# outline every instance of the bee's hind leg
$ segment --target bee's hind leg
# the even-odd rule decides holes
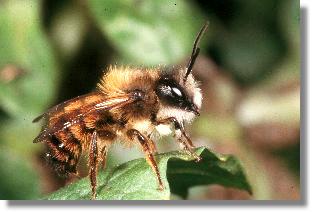
[[[159,190],[163,190],[164,189],[164,185],[163,185],[158,167],[153,154],[155,150],[155,146],[152,140],[149,139],[143,135],[137,130],[133,129],[127,131],[127,135],[131,140],[136,139],[138,140],[141,145],[144,152],[146,156],[146,160],[156,175],[158,181],[159,189]]]

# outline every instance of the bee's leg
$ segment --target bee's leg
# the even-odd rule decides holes
[[[159,170],[153,154],[153,148],[155,148],[153,141],[149,140],[137,130],[133,129],[129,130],[127,132],[128,137],[132,140],[135,138],[139,141],[146,156],[146,159],[149,164],[156,175],[158,181],[159,189],[162,190],[164,189],[164,186],[161,179]],[[149,144],[150,144],[153,143],[151,148]]]
[[[151,138],[151,134],[147,136],[148,144],[149,148],[150,146],[151,151],[153,154],[157,154],[158,153],[155,143]]]
[[[191,148],[188,146],[183,138],[179,137],[178,139],[177,137],[178,142],[182,145],[183,149],[185,150],[187,154],[196,159],[194,160],[197,162],[199,162],[202,158],[200,156],[195,153],[192,147]]]
[[[180,144],[182,145],[184,150],[191,156],[195,158],[198,163],[201,159],[201,157],[195,153],[193,149],[195,148],[191,140],[187,135],[183,127],[177,120],[175,117],[170,117],[165,119],[157,121],[156,120],[156,125],[163,124],[173,124],[174,127],[176,132],[178,131],[180,135],[176,136],[178,135],[175,133],[175,137],[179,137],[177,139]]]
[[[107,153],[107,146],[104,146],[101,150],[100,154],[101,154],[102,169],[105,169],[106,165]]]
[[[148,145],[150,149],[150,152],[151,150],[152,154],[156,154],[157,153],[157,149],[155,143],[152,141],[154,140],[148,139]]]
[[[99,161],[98,154],[97,137],[97,133],[95,130],[92,134],[91,141],[89,149],[89,175],[91,183],[92,191],[92,195],[91,199],[94,200],[95,200],[96,196],[97,178],[96,180],[97,170]]]

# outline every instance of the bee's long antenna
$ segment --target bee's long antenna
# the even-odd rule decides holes
[[[208,20],[201,29],[198,34],[195,40],[193,47],[192,53],[188,64],[186,73],[183,79],[183,83],[185,83],[187,79],[187,78],[191,72],[194,64],[198,55],[199,55],[200,49],[198,46],[198,44],[201,38],[208,27],[209,23]]]

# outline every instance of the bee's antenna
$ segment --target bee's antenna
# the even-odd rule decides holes
[[[185,83],[187,79],[187,78],[191,72],[194,64],[198,55],[199,55],[200,49],[198,46],[198,44],[204,33],[208,27],[209,23],[208,20],[201,29],[198,34],[195,40],[193,47],[192,53],[188,64],[186,73],[183,79],[183,83]]]

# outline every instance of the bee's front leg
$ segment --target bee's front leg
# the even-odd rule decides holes
[[[159,170],[153,154],[153,150],[155,147],[155,146],[152,140],[148,140],[148,138],[140,133],[139,131],[134,129],[131,129],[127,131],[127,135],[131,140],[136,139],[138,140],[141,145],[144,152],[146,156],[146,159],[149,164],[156,175],[158,181],[159,189],[159,190],[163,190],[164,188],[164,186],[161,179]],[[152,143],[152,147],[150,146]]]
[[[170,117],[165,119],[157,121],[156,120],[156,125],[162,124],[166,125],[171,124],[173,124],[175,131],[175,137],[177,137],[177,141],[183,146],[183,148],[188,154],[196,159],[196,162],[199,162],[201,159],[201,157],[195,153],[193,149],[195,148],[191,140],[187,135],[183,127],[177,120],[175,117]],[[180,135],[177,135],[178,134]]]

